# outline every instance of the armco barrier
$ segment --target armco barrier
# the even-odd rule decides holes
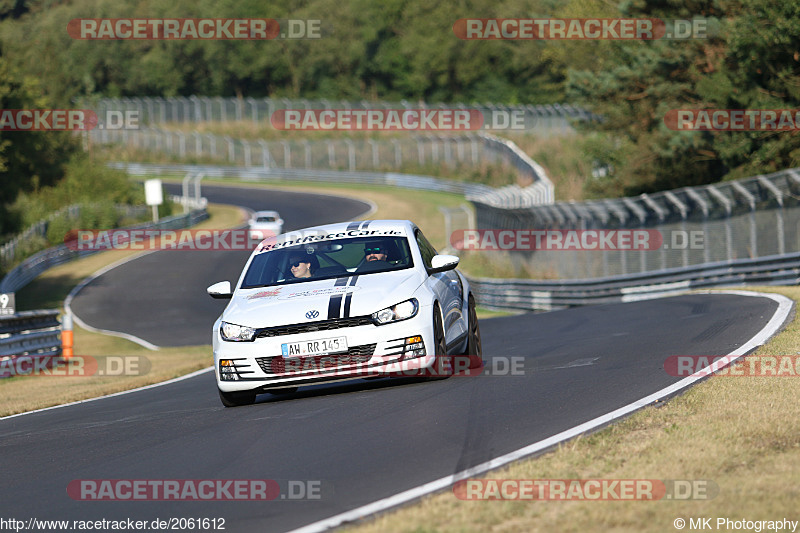
[[[38,311],[24,311],[13,315],[0,317],[0,361],[9,362],[20,356],[25,356],[33,359],[52,356],[61,354],[60,323],[58,319],[59,310],[42,310]],[[0,377],[7,377],[7,374],[0,372]]]
[[[719,262],[680,268],[666,269],[660,271],[616,276],[607,278],[576,280],[543,280],[470,278],[470,284],[478,302],[482,305],[490,308],[524,310],[551,310],[584,305],[634,301],[683,292],[693,289],[736,286],[747,284],[772,285],[794,285],[800,283],[800,253],[775,256]]]

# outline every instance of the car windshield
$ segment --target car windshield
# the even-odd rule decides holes
[[[323,243],[303,244],[260,253],[254,257],[245,275],[242,285],[243,289],[305,282],[354,275],[368,274],[405,269],[413,267],[413,262],[407,239],[403,237],[384,237],[378,238],[363,237],[327,241]]]
[[[260,216],[255,220],[258,222],[272,222],[276,221],[276,217],[272,216]]]

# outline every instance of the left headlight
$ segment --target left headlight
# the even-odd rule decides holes
[[[389,323],[408,319],[414,317],[417,313],[419,309],[418,301],[414,298],[413,298],[390,307],[386,308],[372,314],[372,319],[376,325],[381,325]]]
[[[228,323],[223,321],[221,324],[220,331],[222,339],[226,341],[253,341],[255,334],[255,328]]]

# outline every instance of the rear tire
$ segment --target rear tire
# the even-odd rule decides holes
[[[220,400],[225,407],[235,407],[239,406],[250,405],[255,402],[256,395],[256,391],[246,391],[224,392],[218,389]]]

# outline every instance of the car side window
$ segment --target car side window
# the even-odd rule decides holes
[[[438,253],[435,249],[424,236],[421,231],[417,230],[415,235],[417,243],[421,253],[426,268],[432,268],[432,258]]]

